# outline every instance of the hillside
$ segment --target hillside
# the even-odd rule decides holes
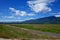
[[[33,20],[28,20],[21,23],[33,24],[60,24],[60,17],[57,17],[51,16],[49,17],[41,18]]]

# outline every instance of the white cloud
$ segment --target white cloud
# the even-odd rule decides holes
[[[35,16],[35,14],[31,13],[26,15],[30,16]]]
[[[59,12],[55,14],[58,14],[53,16],[57,17],[60,17],[60,12]]]
[[[27,12],[23,11],[22,10],[20,15],[22,16],[26,16],[27,14]]]
[[[1,18],[13,19],[13,18],[18,20],[22,18],[19,16],[32,16],[36,15],[32,13],[28,13],[25,11],[16,10],[15,8],[9,8],[9,10],[13,13],[15,13],[10,15],[11,16],[1,16]]]
[[[2,18],[14,18],[14,16],[2,16]]]
[[[15,15],[20,16],[34,16],[33,12],[32,15],[30,12],[29,14],[25,11],[16,10],[15,8],[9,8],[11,11],[15,13]]]
[[[24,20],[32,20],[36,18],[31,17],[33,18],[28,18]]]
[[[6,18],[14,18],[14,16],[9,16]]]
[[[21,22],[25,20],[23,20],[0,20],[0,22]]]
[[[26,14],[26,12],[24,11],[17,10],[15,11],[16,15],[23,16],[27,15]]]
[[[12,10],[10,11],[14,12],[17,10],[15,8],[10,7],[9,10]]]
[[[49,7],[47,6],[49,5],[53,2],[55,1],[53,0],[32,0],[34,1],[29,1],[27,2],[29,6],[33,11],[38,12],[49,12],[53,10]]]
[[[18,16],[18,15],[21,16],[25,16],[26,14],[26,12],[24,11],[17,10],[14,8],[8,8],[13,12]]]
[[[55,15],[55,17],[60,17],[60,15]]]

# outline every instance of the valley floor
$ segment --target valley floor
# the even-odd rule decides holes
[[[60,39],[60,30],[59,32],[60,28],[60,25],[58,24],[0,24],[0,38],[4,38],[7,39],[5,38],[12,39],[17,38],[22,40],[26,40],[25,39],[27,40],[30,39],[32,40],[33,39],[45,39],[58,40]],[[28,39],[26,39],[27,37]]]

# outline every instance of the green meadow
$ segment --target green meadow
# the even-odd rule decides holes
[[[60,24],[17,24],[15,25],[11,25],[14,26],[24,28],[35,30],[47,32],[58,33],[60,34]]]
[[[35,39],[38,39],[38,38],[43,38],[43,39],[46,39],[46,38],[53,38],[54,39],[54,37],[43,34],[32,33],[34,32],[28,31],[28,30],[24,30],[20,28],[30,29],[31,30],[43,31],[43,32],[51,32],[51,33],[57,33],[57,34],[60,34],[60,24],[0,24],[0,38],[35,38]],[[8,27],[7,25],[9,25]],[[10,27],[11,26],[11,27]],[[17,28],[16,27],[17,27]],[[60,38],[60,37],[59,38]]]

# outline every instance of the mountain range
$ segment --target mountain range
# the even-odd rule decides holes
[[[41,18],[28,20],[21,22],[0,22],[0,24],[60,24],[60,17],[51,16],[49,17]]]
[[[60,24],[60,17],[50,16],[51,17],[40,18],[32,20],[28,20],[21,23],[28,24]]]

